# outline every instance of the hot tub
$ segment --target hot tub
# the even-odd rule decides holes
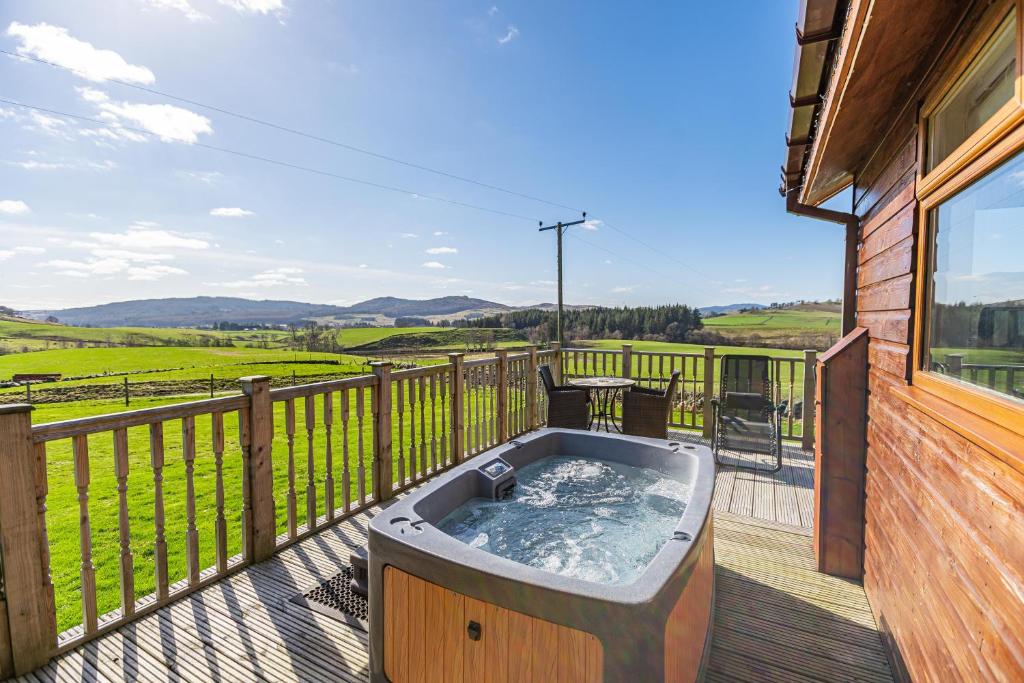
[[[715,467],[710,449],[671,441],[545,428],[474,457],[378,513],[369,527],[370,680],[405,682],[489,679],[491,673],[506,681],[691,681],[700,678],[710,643],[714,572],[711,507]]]

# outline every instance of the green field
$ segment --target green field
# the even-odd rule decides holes
[[[79,346],[113,346],[117,345],[144,346],[216,346],[230,342],[237,346],[254,346],[267,342],[271,347],[280,346],[287,341],[289,332],[278,330],[241,331],[223,331],[171,328],[137,328],[133,327],[99,328],[74,327],[56,324],[0,318],[0,352],[14,353],[26,349],[30,351]]]
[[[789,348],[807,347],[822,350],[832,345],[841,335],[841,314],[833,307],[818,305],[806,305],[783,309],[766,309],[706,318],[702,321],[705,329],[716,332],[727,338],[742,340],[744,344],[754,346],[785,346]]]

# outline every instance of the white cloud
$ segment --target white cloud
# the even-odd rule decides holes
[[[12,215],[23,215],[31,212],[29,206],[24,201],[18,200],[0,200],[0,213]]]
[[[443,264],[437,261],[427,261],[422,264],[422,268],[435,269],[445,269],[448,267]]]
[[[28,122],[24,127],[25,129],[42,133],[53,137],[57,137],[65,139],[72,139],[68,131],[68,126],[67,122],[59,118],[41,113],[37,111],[31,111],[28,118]]]
[[[590,231],[597,231],[603,223],[601,220],[593,219],[589,219],[580,225],[582,229]]]
[[[164,253],[150,253],[133,251],[121,249],[95,248],[90,253],[96,257],[112,259],[118,259],[148,263],[166,261],[175,259],[172,254]]]
[[[127,250],[168,249],[204,250],[211,246],[206,241],[173,233],[168,231],[151,229],[147,227],[132,226],[122,233],[114,233],[96,232],[90,233],[90,237],[100,243]]]
[[[493,16],[499,12],[499,8],[496,6],[491,6],[488,11],[488,16]]]
[[[15,252],[12,250],[0,250],[0,261],[8,259],[14,256]]]
[[[95,161],[65,161],[53,162],[41,161],[34,159],[20,161],[5,161],[6,164],[19,167],[25,170],[32,171],[77,170],[109,171],[117,167],[117,163],[111,160]]]
[[[220,208],[215,208],[210,211],[210,216],[237,218],[246,217],[254,215],[254,212],[238,207],[218,207]]]
[[[285,9],[284,0],[219,0],[220,4],[227,6],[237,11],[245,13],[262,14],[279,13]]]
[[[54,259],[40,265],[53,269],[57,274],[77,278],[123,276],[129,280],[137,281],[141,280],[148,281],[158,280],[169,275],[183,275],[188,273],[183,269],[166,265],[134,265],[130,260],[119,258],[94,258],[85,260]]]
[[[7,30],[7,35],[19,39],[21,43],[17,48],[17,53],[50,62],[69,69],[88,80],[98,82],[114,79],[139,84],[151,84],[155,82],[155,76],[147,67],[129,64],[121,55],[111,50],[97,48],[89,43],[70,36],[67,29],[43,23],[31,26],[12,21]]]
[[[368,268],[368,264],[362,263],[358,265],[358,268],[363,269]]]
[[[509,25],[506,34],[498,38],[497,41],[499,45],[504,45],[510,42],[518,36],[520,32],[518,28],[513,25]]]
[[[75,86],[76,91],[82,99],[88,102],[97,104],[109,101],[109,96],[103,91],[86,86]]]
[[[195,22],[209,19],[209,16],[196,9],[188,0],[142,0],[143,3],[151,6],[157,9],[179,11],[187,20]]]
[[[635,284],[628,286],[619,286],[612,288],[611,293],[626,293],[633,292],[636,288]]]
[[[418,237],[419,236],[415,233],[407,232],[402,232],[404,233],[400,233],[400,237],[407,239],[413,239]]]
[[[208,185],[212,185],[222,180],[224,176],[221,172],[213,171],[191,171],[183,170],[176,173],[179,177],[192,180],[195,180]]]
[[[14,253],[23,253],[27,254],[38,255],[46,252],[46,249],[42,247],[30,246],[19,246],[14,248]]]
[[[435,255],[450,254],[454,254],[458,253],[458,249],[453,247],[442,246],[444,247],[434,247],[426,249],[427,254]]]
[[[304,272],[301,268],[281,267],[257,273],[248,279],[223,282],[212,282],[204,283],[205,285],[235,289],[264,288],[290,285],[307,286],[307,281],[300,275]]]
[[[450,233],[443,231],[435,231],[431,234],[436,237],[439,236],[446,236]]]
[[[134,133],[121,128],[126,122],[139,127],[157,136],[165,142],[180,142],[191,144],[198,141],[199,135],[213,133],[210,119],[187,109],[167,104],[141,104],[124,102],[118,103],[108,101],[99,103],[102,118],[112,125],[115,133],[121,134],[122,138],[138,141],[138,134],[125,136],[121,133]]]

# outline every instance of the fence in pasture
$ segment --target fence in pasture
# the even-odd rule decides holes
[[[0,405],[0,657],[0,678],[33,670],[58,653],[71,649],[271,555],[331,524],[381,502],[493,446],[544,424],[547,399],[536,370],[547,363],[558,382],[589,374],[624,374],[649,387],[663,384],[674,369],[685,370],[671,424],[680,427],[709,427],[707,397],[714,394],[715,349],[696,354],[634,352],[628,344],[622,350],[558,349],[496,352],[494,356],[468,360],[452,353],[447,364],[395,371],[389,363],[373,363],[373,374],[273,389],[267,376],[244,378],[238,395],[45,424],[31,424],[31,405]],[[791,400],[812,395],[803,367],[814,359],[778,359]],[[800,434],[791,416],[787,435]],[[804,444],[814,436],[804,428]],[[803,423],[814,417],[805,409]]]

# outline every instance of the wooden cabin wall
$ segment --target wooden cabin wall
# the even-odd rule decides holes
[[[917,240],[924,230],[915,199],[917,155],[915,110],[904,114],[864,168],[854,189],[855,210],[860,219],[857,307],[859,325],[870,329],[865,521],[865,587],[876,618],[889,643],[897,672],[916,681],[1019,680],[1024,667],[1024,542],[1024,475],[907,403],[894,389],[906,386],[910,373]]]

